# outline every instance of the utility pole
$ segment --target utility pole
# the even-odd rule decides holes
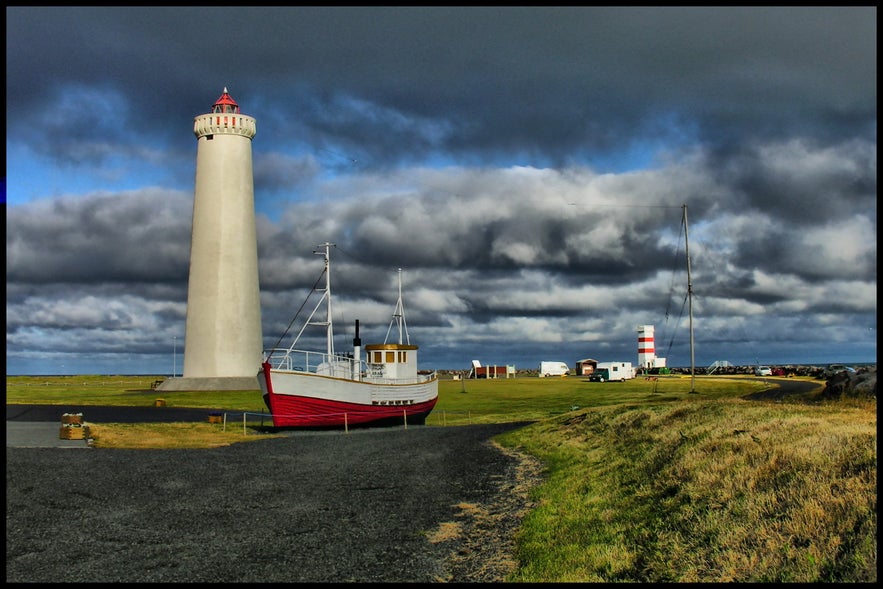
[[[688,226],[687,213],[687,205],[683,204],[683,219],[685,235],[685,249],[687,272],[687,286],[689,317],[690,345],[691,365],[691,384],[690,393],[695,393],[695,363],[694,340],[693,322],[692,301],[692,290],[691,265],[689,251]]]

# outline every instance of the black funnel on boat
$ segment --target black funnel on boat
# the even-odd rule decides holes
[[[353,341],[353,347],[359,347],[361,346],[361,342],[359,334],[359,319],[355,320],[355,335]]]

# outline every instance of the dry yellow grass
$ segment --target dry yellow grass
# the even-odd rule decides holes
[[[253,428],[243,429],[243,425],[200,423],[188,423],[125,424],[111,423],[96,425],[90,424],[90,433],[93,447],[102,448],[147,449],[188,448],[210,448],[231,445],[229,444],[254,441],[285,435],[280,433],[270,434],[256,432]]]

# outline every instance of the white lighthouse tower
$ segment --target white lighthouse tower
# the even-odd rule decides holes
[[[165,380],[158,388],[162,390],[258,390],[257,374],[262,360],[262,340],[252,158],[252,140],[256,133],[256,120],[240,112],[239,106],[225,89],[209,113],[195,116],[193,131],[197,139],[197,152],[183,370],[183,377]]]

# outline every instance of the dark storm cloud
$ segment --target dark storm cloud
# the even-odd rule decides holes
[[[709,170],[713,170],[718,182],[731,186],[739,204],[780,217],[797,227],[822,221],[846,218],[867,212],[876,199],[876,137],[868,139],[855,139],[828,146],[809,140],[795,139],[779,143],[743,146],[740,151],[728,154],[726,158],[710,157],[707,164]]]
[[[259,112],[264,145],[335,146],[363,166],[382,167],[428,154],[453,154],[457,160],[494,162],[500,153],[538,165],[567,163],[576,157],[626,149],[636,137],[703,141],[721,147],[759,138],[807,136],[826,145],[856,135],[875,141],[876,101],[876,10],[870,7],[740,8],[603,8],[457,7],[121,8],[7,8],[7,122],[18,140],[40,142],[17,131],[47,126],[76,135],[144,133],[155,141],[175,141],[177,125],[208,109],[209,101],[226,84],[248,112]],[[124,120],[80,120],[66,109],[72,88],[97,88],[123,103]]]
[[[138,193],[118,195],[113,198],[107,195],[40,201],[8,211],[7,220],[7,282],[36,284],[63,283],[67,284],[176,282],[186,284],[189,265],[192,197],[188,194],[159,190],[145,190]]]

